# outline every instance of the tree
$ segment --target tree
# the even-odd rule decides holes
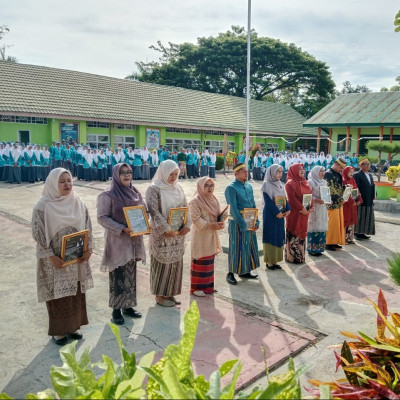
[[[138,72],[126,77],[131,79],[210,92],[242,97],[246,97],[247,35],[243,27],[232,26],[232,30],[224,33],[220,33],[215,37],[202,37],[197,39],[197,44],[186,43],[180,44],[169,43],[165,47],[159,40],[156,46],[149,47],[161,54],[159,61],[147,63],[143,62],[136,62]],[[275,39],[264,37],[259,37],[254,30],[251,35],[251,95],[252,99],[280,102],[289,104],[308,117],[312,115],[333,99],[335,85],[326,64],[316,59],[293,44],[287,44]]]
[[[338,96],[342,94],[359,93],[369,93],[372,91],[365,85],[358,85],[355,87],[353,87],[349,81],[345,81],[343,84],[343,87],[340,91],[336,91],[336,95]]]
[[[378,157],[377,170],[375,174],[378,178],[378,182],[380,182],[380,177],[382,170],[382,163],[381,159],[382,153],[386,153],[391,155],[393,157],[400,153],[400,144],[394,143],[392,143],[388,141],[369,141],[366,146],[369,150],[373,150],[378,152]]]
[[[380,90],[381,92],[386,91],[400,91],[400,76],[397,76],[396,79],[395,79],[398,84],[393,86],[389,89],[386,87],[382,87]]]
[[[400,11],[398,11],[395,17],[394,26],[395,24],[395,32],[400,32]]]
[[[10,56],[6,56],[6,49],[11,46],[2,45],[4,46],[0,47],[0,60],[11,62],[17,62],[17,59],[14,57]],[[0,26],[0,40],[9,32],[9,28],[5,25],[1,25],[3,26]]]

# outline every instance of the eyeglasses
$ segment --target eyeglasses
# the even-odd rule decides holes
[[[132,175],[132,171],[123,171],[125,172],[120,172],[120,174],[118,175],[123,176],[128,176]]]
[[[206,184],[205,183],[204,188],[213,188],[214,186],[214,184]]]

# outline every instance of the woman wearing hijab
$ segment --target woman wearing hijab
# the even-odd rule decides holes
[[[133,179],[137,180],[141,179],[139,180],[143,179],[142,172],[142,159],[141,152],[139,148],[136,148],[134,151],[133,172],[134,171]]]
[[[284,223],[285,219],[290,213],[290,207],[286,197],[285,187],[281,180],[283,172],[283,167],[277,164],[273,164],[266,171],[263,184],[261,188],[264,206],[263,213],[263,245],[264,261],[268,269],[273,270],[282,268],[277,263],[283,260],[283,255],[285,239],[285,230]]]
[[[305,172],[304,167],[301,163],[295,163],[289,167],[287,183],[285,188],[291,212],[286,220],[286,238],[285,257],[286,261],[297,264],[303,263],[305,260],[305,240],[307,236],[308,218],[313,210],[313,207],[308,210],[303,206],[303,194],[311,194],[311,190],[307,182],[304,177]]]
[[[51,156],[47,145],[44,145],[43,150],[40,157],[40,161],[42,166],[41,169],[41,180],[45,182],[47,178],[50,173],[51,169]]]
[[[49,328],[48,333],[59,346],[67,343],[67,335],[74,339],[82,339],[80,327],[88,324],[85,294],[87,290],[93,287],[93,283],[90,266],[88,261],[93,249],[92,227],[86,204],[73,192],[72,176],[70,172],[63,168],[55,168],[50,173],[44,185],[41,199],[34,205],[32,220],[32,234],[36,244],[37,268],[37,289],[39,302],[46,302],[49,318]],[[89,229],[88,246],[87,250],[77,262],[63,267],[63,262],[61,258],[62,236]]]
[[[109,273],[109,307],[113,309],[112,314],[112,322],[119,325],[125,324],[121,311],[132,318],[140,318],[142,314],[132,308],[137,306],[136,293],[136,275],[137,261],[145,262],[146,256],[143,240],[143,236],[130,237],[131,231],[127,226],[123,208],[132,206],[145,205],[141,195],[132,184],[132,168],[126,163],[118,163],[113,168],[113,174],[110,189],[100,194],[97,199],[97,219],[100,225],[105,228],[105,245],[100,270]]]
[[[309,187],[310,185],[315,211],[309,216],[308,223],[307,246],[307,252],[312,256],[321,256],[325,249],[326,241],[326,232],[328,229],[328,215],[327,206],[321,198],[321,192],[320,187],[322,186],[327,187],[327,182],[323,179],[325,172],[325,167],[321,166],[315,166],[310,172],[310,178],[308,181]]]
[[[210,177],[201,177],[197,183],[197,190],[193,198],[189,203],[189,212],[192,220],[191,249],[191,287],[190,292],[197,296],[203,296],[214,293],[214,262],[215,256],[221,252],[221,247],[217,231],[224,228],[224,222],[218,222],[218,217],[221,211],[219,203],[214,194],[215,183]]]
[[[153,178],[157,170],[159,162],[157,151],[158,150],[154,149],[150,157],[150,179],[154,179]]]
[[[215,179],[216,160],[217,157],[214,151],[212,151],[209,157],[208,166],[209,177]]]
[[[360,194],[357,195],[359,196],[355,197],[350,196],[347,202],[344,202],[343,207],[344,220],[345,232],[345,238],[346,244],[354,244],[354,229],[356,224],[358,220],[358,207],[362,202],[362,198]],[[344,168],[342,175],[343,179],[343,186],[352,185],[353,189],[357,189],[357,184],[353,177],[354,171],[354,167],[348,166]]]
[[[145,145],[141,151],[141,155],[143,163],[142,168],[142,176],[143,180],[149,180],[150,178],[150,167],[149,163],[150,153],[147,148]]]
[[[177,234],[172,231],[168,222],[169,212],[171,208],[182,207],[187,207],[187,201],[182,188],[178,183],[179,167],[173,160],[165,160],[160,164],[151,184],[148,188],[145,195],[148,210],[151,216],[151,232],[149,240],[150,253],[151,257],[150,272],[150,281],[151,293],[155,296],[157,304],[167,307],[171,307],[181,303],[174,296],[181,294],[183,263],[183,257],[185,245],[185,236],[190,230],[190,220],[189,215],[186,223]]]

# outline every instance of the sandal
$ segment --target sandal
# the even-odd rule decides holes
[[[197,290],[191,293],[194,295],[200,297],[205,297],[205,293],[204,292],[200,290]]]
[[[175,306],[175,302],[172,300],[170,300],[165,298],[161,301],[156,301],[157,304],[164,307],[171,307]]]

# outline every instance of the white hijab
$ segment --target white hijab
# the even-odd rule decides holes
[[[157,166],[158,164],[158,160],[159,162],[157,151],[154,150],[151,155],[152,162],[153,166]]]
[[[66,172],[72,177],[71,173],[67,170],[63,168],[56,168],[51,171],[46,180],[44,186],[41,199],[34,205],[34,210],[39,210],[44,211],[46,241],[48,248],[52,239],[62,228],[69,227],[73,227],[80,231],[85,229],[86,213],[86,204],[74,193],[73,188],[69,194],[64,196],[60,195],[58,188],[58,183],[61,175]]]
[[[179,169],[178,165],[172,160],[166,160],[161,162],[152,181],[152,185],[160,189],[161,199],[161,210],[164,217],[168,219],[169,215],[169,211],[171,208],[182,207],[186,205],[186,198],[182,188],[178,183],[178,180],[175,180],[172,184],[168,182],[168,178],[171,173]]]

